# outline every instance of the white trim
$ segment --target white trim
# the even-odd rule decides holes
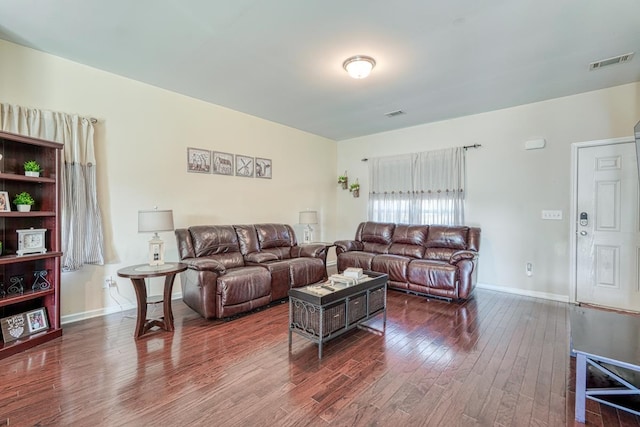
[[[328,261],[326,265],[328,266],[326,267],[333,266],[337,265],[337,260],[333,260],[335,261]]]
[[[577,188],[578,184],[577,180],[578,166],[578,150],[584,148],[635,142],[634,136],[624,137],[608,139],[571,143],[571,171],[570,218],[569,222],[570,226],[569,237],[570,250],[569,271],[569,302],[576,303],[577,297],[577,243],[576,239],[577,233],[577,206],[578,202],[577,197]]]
[[[94,310],[71,314],[65,316],[61,316],[61,324],[63,325],[72,323],[93,318],[126,311],[136,309],[137,305],[130,303],[120,306],[112,306]],[[182,293],[173,293],[172,296],[172,300],[182,299]]]
[[[487,284],[477,283],[476,286],[477,288],[484,289],[506,293],[514,294],[524,296],[567,303],[569,302],[569,296],[565,295],[561,295],[543,292],[533,291],[521,289]]]

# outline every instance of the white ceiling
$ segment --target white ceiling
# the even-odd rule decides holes
[[[640,50],[640,0],[320,0],[106,0],[0,0],[0,38],[51,54],[332,139],[339,140],[640,81],[640,52],[629,62],[589,72],[589,62]],[[378,62],[369,79],[352,80],[341,67],[345,58],[357,54],[372,55]],[[389,119],[383,114],[400,109],[407,114]]]

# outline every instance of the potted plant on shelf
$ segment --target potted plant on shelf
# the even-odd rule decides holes
[[[35,203],[31,195],[27,192],[23,192],[16,195],[13,201],[16,206],[19,212],[28,212],[31,210],[31,206]]]
[[[345,171],[344,175],[342,175],[338,176],[338,184],[341,184],[343,190],[344,190],[348,188],[348,181],[347,172]]]
[[[357,181],[349,186],[349,191],[352,192],[354,198],[360,197],[359,196],[359,192],[360,186],[357,179],[355,180]]]
[[[41,170],[39,163],[38,163],[34,160],[29,160],[24,163],[24,167],[25,173],[26,176],[37,177],[39,177]]]

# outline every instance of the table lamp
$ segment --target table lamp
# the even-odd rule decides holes
[[[307,244],[312,241],[313,227],[312,229],[311,224],[318,224],[317,211],[300,211],[299,214],[299,223],[306,225],[303,232],[303,243]]]
[[[138,232],[153,232],[154,234],[149,243],[149,266],[159,266],[164,264],[164,242],[159,237],[158,232],[174,230],[173,215],[172,210],[143,210],[138,212]]]

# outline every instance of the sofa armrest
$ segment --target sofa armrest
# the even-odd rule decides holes
[[[315,258],[322,258],[326,257],[327,246],[322,244],[306,244],[299,246],[293,246],[291,249],[290,254],[292,258],[306,257]]]
[[[336,250],[337,254],[344,252],[355,251],[361,251],[365,248],[362,242],[353,240],[341,240],[335,242]]]
[[[449,264],[454,265],[461,261],[462,260],[475,260],[477,257],[477,253],[472,251],[462,250],[458,251],[457,251],[452,254],[449,260]]]
[[[213,271],[219,274],[224,274],[226,271],[226,267],[221,263],[219,261],[208,258],[187,258],[180,261],[185,264],[187,264],[189,269],[200,271]]]
[[[269,252],[253,252],[244,256],[245,261],[251,263],[259,264],[271,261],[277,261],[278,259],[277,255]]]

